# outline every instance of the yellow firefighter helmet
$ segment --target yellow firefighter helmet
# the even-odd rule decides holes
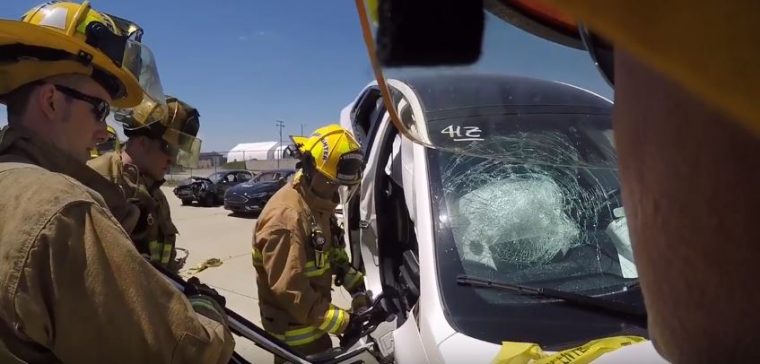
[[[0,98],[24,85],[50,77],[65,74],[79,74],[91,77],[106,89],[112,97],[112,105],[116,107],[129,107],[137,105],[144,97],[143,88],[139,82],[140,72],[144,65],[139,55],[149,51],[139,44],[134,44],[120,34],[109,16],[91,8],[87,0],[80,4],[65,2],[49,2],[31,9],[19,20],[0,19]]]
[[[113,151],[120,152],[120,142],[118,136],[114,127],[108,125],[107,130],[108,138],[100,143],[94,148],[90,152],[90,157],[95,158],[106,153]]]
[[[155,113],[155,105],[151,103],[142,103],[138,106],[129,110],[117,111],[114,118],[124,125],[124,132],[127,137],[145,136],[155,139],[162,139],[170,146],[174,160],[173,164],[191,168],[196,168],[201,148],[201,140],[196,137],[199,130],[199,113],[196,108],[172,96],[167,96],[166,101],[168,113]],[[164,115],[160,118],[156,117],[160,114]]]
[[[360,145],[349,131],[336,124],[332,124],[317,129],[310,137],[296,136],[290,136],[301,156],[304,172],[308,175],[314,170],[320,173],[331,181],[341,185],[357,185],[361,180],[364,167],[363,156]]]

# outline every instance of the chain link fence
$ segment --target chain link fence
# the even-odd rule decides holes
[[[235,156],[228,161],[229,152],[217,152],[201,153],[197,168],[185,168],[177,166],[171,166],[169,173],[165,176],[167,183],[173,184],[191,177],[207,177],[213,173],[232,170],[239,170],[243,169],[251,171],[255,173],[275,169],[294,169],[296,164],[297,160],[292,158],[275,159],[264,160],[254,159],[253,157],[262,154],[252,152],[248,153],[244,151],[235,151]]]

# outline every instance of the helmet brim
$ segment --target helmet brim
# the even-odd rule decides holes
[[[59,60],[68,62],[84,55],[91,58],[88,64],[82,57],[81,69],[74,69],[70,67],[63,67],[60,73],[56,73],[57,69],[51,69],[58,61],[42,60],[48,65],[45,72],[38,73],[28,71],[0,81],[0,95],[6,94],[27,83],[60,74],[74,73],[92,76],[93,67],[117,79],[123,87],[123,95],[112,100],[111,105],[115,107],[133,107],[139,104],[143,98],[143,90],[135,76],[131,73],[118,65],[99,50],[89,45],[79,38],[69,37],[58,31],[38,25],[12,20],[0,20],[0,46],[18,44],[40,47],[63,51],[71,55],[71,59]],[[0,66],[1,69],[8,66]],[[30,63],[36,60],[29,60]]]

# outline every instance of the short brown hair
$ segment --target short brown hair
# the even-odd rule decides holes
[[[87,76],[76,74],[64,74],[50,77],[46,79],[30,82],[8,93],[4,98],[7,107],[8,123],[11,124],[22,117],[28,107],[31,96],[36,87],[47,82],[72,87],[77,87],[81,86]]]
[[[13,124],[23,116],[28,106],[31,95],[35,88],[41,84],[40,82],[31,82],[16,89],[4,96],[4,100],[7,108],[8,124]]]

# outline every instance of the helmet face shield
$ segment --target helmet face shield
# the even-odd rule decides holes
[[[198,114],[194,109],[189,111],[183,107],[179,107],[179,104],[178,107],[172,107],[173,112],[170,116],[170,120],[167,126],[168,128],[177,130],[186,135],[194,137],[197,136],[200,126]]]
[[[150,48],[140,42],[142,29],[129,21],[103,13],[104,21],[109,21],[107,25],[98,21],[90,21],[86,28],[87,43],[99,49],[115,62],[134,76],[138,81],[143,90],[143,99],[141,103],[140,113],[134,114],[134,120],[143,125],[158,120],[165,116],[167,111],[165,98],[154,56]]]
[[[342,185],[355,185],[361,182],[364,166],[363,155],[358,152],[352,152],[341,155],[337,164],[336,182]]]
[[[174,164],[188,168],[196,168],[198,162],[202,141],[196,137],[200,128],[199,115],[195,109],[173,98],[169,102],[172,106],[169,110],[173,113],[168,117],[169,121],[163,134],[163,139],[167,141],[176,151]]]
[[[144,135],[154,139],[161,139],[169,145],[169,152],[173,157],[173,164],[189,168],[196,168],[201,148],[201,140],[196,137],[200,127],[199,114],[193,107],[175,98],[170,96],[164,105],[148,99],[146,93],[146,97],[140,105],[134,108],[121,110],[115,113],[115,119],[124,124],[126,136]],[[142,123],[148,121],[147,125]]]
[[[137,107],[126,109],[118,109],[114,112],[117,121],[128,125],[132,127],[137,127],[150,124],[153,122],[161,121],[168,115],[168,109],[165,97],[155,61],[152,51],[148,47],[141,43],[131,40],[127,40],[123,60],[123,67],[135,76],[138,80],[144,92],[142,102]]]
[[[202,141],[194,136],[182,132],[176,129],[171,128],[167,128],[163,134],[163,138],[171,147],[175,165],[182,166],[188,168],[196,168],[198,164]]]

